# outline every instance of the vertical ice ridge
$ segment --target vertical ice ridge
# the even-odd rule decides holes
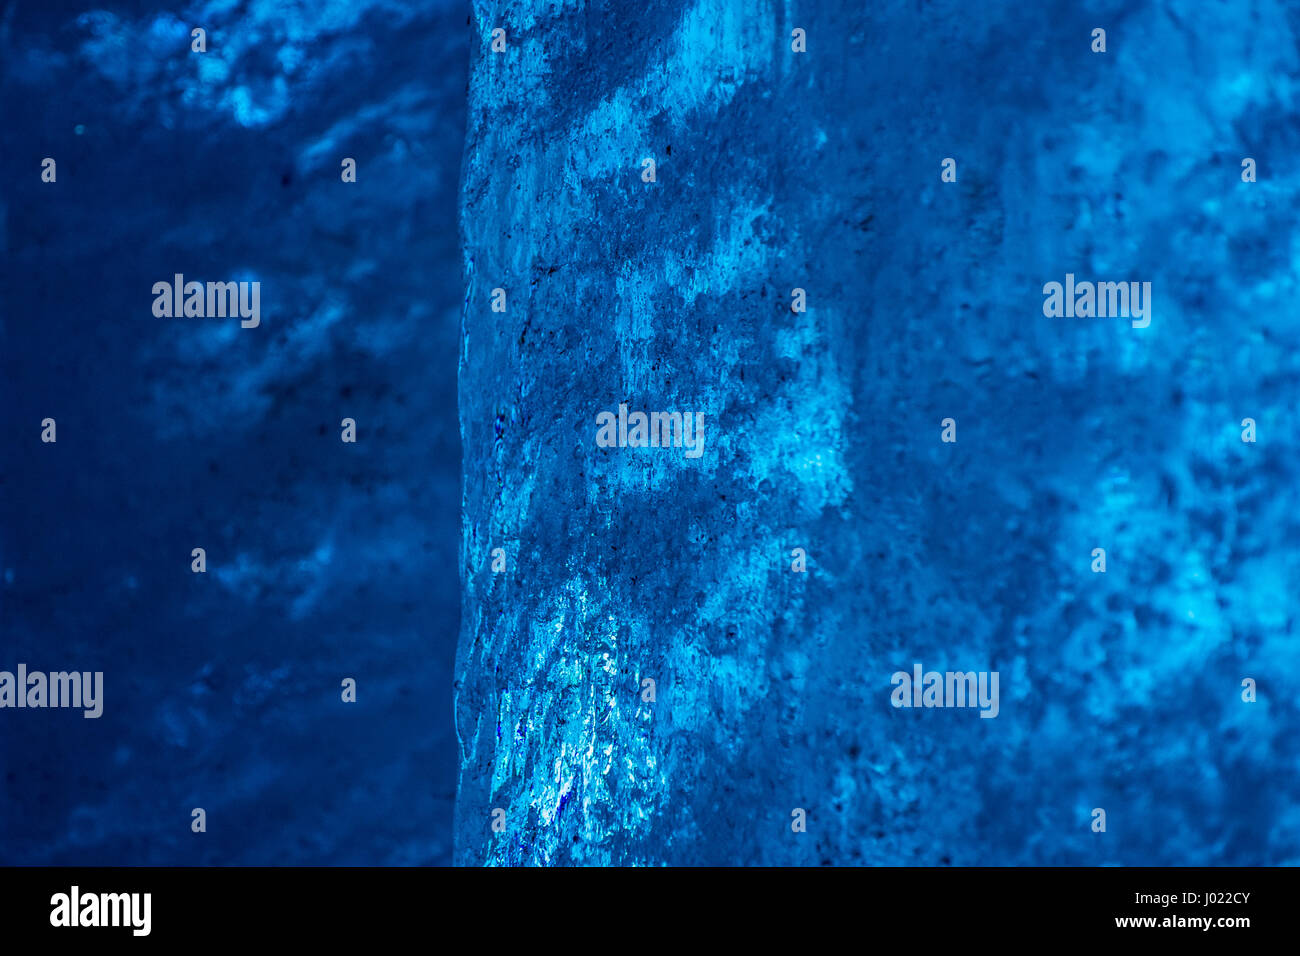
[[[773,659],[798,683],[809,665],[805,656],[771,646],[773,630],[764,608],[783,605],[784,628],[799,632],[804,600],[777,577],[787,565],[753,491],[774,480],[800,483],[813,513],[851,486],[835,454],[840,414],[791,440],[780,417],[843,397],[802,373],[788,382],[743,379],[780,345],[827,370],[826,339],[815,315],[790,315],[790,284],[773,286],[773,274],[792,253],[777,197],[780,167],[746,154],[711,157],[711,125],[748,125],[764,99],[772,55],[782,44],[769,3],[684,4],[639,77],[601,91],[601,71],[578,77],[560,54],[592,46],[580,20],[537,18],[520,3],[479,7],[476,25],[484,45],[472,63],[469,144],[463,181],[467,297],[461,395],[465,442],[466,610],[458,663],[463,760],[458,811],[458,860],[473,863],[655,863],[696,858],[693,840],[730,815],[718,796],[753,758],[732,748],[770,718],[756,713],[770,690]],[[638,409],[702,412],[707,423],[705,456],[688,460],[680,450],[596,449],[594,415],[621,402]],[[487,52],[489,32],[499,24],[520,41],[501,55]],[[773,457],[773,443],[805,452],[794,468]],[[654,158],[660,181],[643,183],[641,160]],[[495,287],[507,294],[505,313],[487,308]],[[496,546],[509,555],[505,572],[489,570]],[[657,700],[641,700],[643,676],[656,682]],[[770,384],[779,411],[774,417],[760,397]],[[496,809],[507,814],[504,833],[489,829]],[[570,109],[587,95],[600,97],[587,109]],[[729,313],[744,321],[719,327]],[[718,506],[735,514],[720,524]]]

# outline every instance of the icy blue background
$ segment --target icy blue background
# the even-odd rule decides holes
[[[1296,602],[1300,560],[1297,508],[1296,121],[1298,7],[1274,3],[778,2],[699,0],[588,7],[507,1],[476,3],[463,209],[468,290],[460,386],[465,458],[465,569],[457,715],[462,751],[456,859],[463,863],[1255,864],[1300,862]],[[594,416],[625,401],[634,409],[705,412],[707,449],[699,461],[655,449],[597,449]],[[889,707],[891,672],[924,667],[1001,672],[1001,716]],[[1146,330],[1119,319],[1044,319],[1041,288],[1065,276],[1152,281],[1155,318]],[[791,548],[808,549],[809,573],[790,573]],[[940,421],[958,420],[958,444],[940,444]],[[1092,548],[1108,550],[1108,574],[1089,572]],[[1259,161],[1259,183],[1239,181],[1244,156]],[[807,289],[809,312],[791,314],[791,288]],[[1108,29],[1108,52],[1090,52],[1091,28]],[[940,183],[942,158],[958,160],[958,183]],[[1239,441],[1244,417],[1258,421],[1258,444]],[[1108,832],[1090,832],[1092,807],[1108,811]],[[1258,680],[1259,702],[1241,702],[1242,678]],[[508,572],[490,573],[493,547],[508,551]],[[792,28],[807,30],[807,54],[790,52]],[[808,833],[790,832],[794,807],[808,811]],[[642,678],[657,680],[656,704],[638,698]],[[489,310],[494,287],[508,290],[508,311]],[[658,183],[641,182],[645,156],[657,159]],[[496,26],[510,38],[504,54],[487,47]]]
[[[0,863],[131,864],[450,863],[455,765],[450,682],[458,615],[459,444],[454,380],[462,292],[456,231],[468,40],[465,8],[445,2],[305,0],[301,2],[117,3],[101,10],[63,3],[0,2],[0,247],[4,269],[0,316],[0,666],[105,671],[105,715],[96,722],[69,711],[0,711]],[[151,286],[177,271],[194,280],[261,280],[262,325],[246,330],[226,319],[154,319]],[[208,53],[190,52],[191,26],[208,29]],[[57,158],[58,184],[38,181],[43,156]],[[57,419],[58,444],[41,445],[39,421]],[[207,548],[208,574],[190,573],[190,550]],[[341,418],[357,419],[358,443],[340,442]],[[191,808],[207,809],[208,833],[190,832]],[[358,160],[358,182],[340,182],[342,157]],[[357,704],[340,701],[340,682],[358,680]]]
[[[82,6],[9,0],[0,10],[0,665],[105,670],[106,713],[0,711],[0,863],[1300,864],[1296,456],[1297,7],[1278,3],[657,2],[603,5],[369,0]],[[152,317],[150,286],[178,271],[197,279],[260,279],[263,326]],[[1001,716],[890,708],[890,673],[924,667],[1001,671]],[[706,413],[705,457],[594,446],[595,414],[618,405]],[[1154,283],[1153,324],[1043,318],[1041,286],[1066,274]],[[339,183],[340,157],[358,158],[359,183]],[[190,25],[208,29],[208,54],[189,52]],[[208,548],[209,574],[189,573],[193,546]],[[44,416],[59,419],[58,445],[38,442]],[[342,417],[358,419],[359,444],[338,442]],[[59,159],[58,185],[38,181],[45,155]],[[791,548],[808,549],[809,574],[789,572]],[[359,703],[339,702],[342,677],[358,678]],[[940,444],[940,419],[958,419],[958,444]],[[1259,183],[1240,183],[1241,157],[1259,161]],[[1259,444],[1239,442],[1243,417],[1259,422]],[[209,811],[207,834],[189,832],[193,806]],[[958,183],[940,183],[940,160],[957,158]],[[1089,832],[1091,808],[1107,809],[1108,833]],[[793,287],[808,290],[809,312],[789,312]],[[808,30],[808,53],[789,52],[793,27]],[[1259,681],[1259,702],[1240,701],[1241,678]],[[1097,546],[1108,549],[1108,574],[1088,572]],[[1089,52],[1095,26],[1108,29],[1108,53]],[[639,701],[640,678],[657,680],[657,703]],[[792,808],[808,811],[808,833],[790,833]],[[640,181],[642,157],[657,159],[658,183]],[[507,52],[489,52],[493,27],[507,29]],[[508,312],[490,312],[494,287],[508,290]]]

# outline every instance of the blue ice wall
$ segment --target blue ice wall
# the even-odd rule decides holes
[[[450,690],[458,612],[459,443],[454,382],[462,288],[456,228],[468,44],[467,10],[438,0],[256,0],[244,3],[4,3],[0,12],[0,670],[103,670],[106,700],[98,721],[63,710],[0,710],[0,864],[390,864],[450,862],[456,762]],[[243,330],[237,320],[154,317],[152,284],[180,272],[193,281],[261,281],[261,325]],[[41,159],[57,159],[57,183],[41,183]],[[191,573],[192,548],[206,548],[208,572]],[[40,443],[44,417],[57,420],[57,444]],[[356,419],[357,443],[340,442],[342,418]],[[191,51],[191,28],[207,29],[207,52]],[[190,832],[194,807],[207,810],[207,833]],[[357,160],[356,183],[341,182],[342,158]],[[356,704],[340,699],[345,676],[357,680]]]
[[[461,222],[467,287],[460,358],[465,590],[457,668],[456,719],[461,755],[455,858],[463,864],[1300,864],[1297,632],[1296,399],[1297,7],[1280,3],[778,3],[759,0],[628,3],[476,2]],[[1000,712],[891,706],[891,674],[923,669],[1000,673]],[[1044,315],[1044,285],[1069,273],[1082,280],[1151,282],[1151,321]],[[597,414],[630,410],[703,412],[705,451],[597,446]],[[1244,157],[1257,161],[1258,182],[1242,182]],[[1105,53],[1091,50],[1094,27],[1108,31]],[[1243,418],[1257,422],[1257,442],[1242,442]],[[807,551],[807,573],[792,571],[794,548]],[[941,180],[943,159],[956,159],[956,182]],[[792,312],[793,289],[806,291],[807,312]],[[1106,573],[1093,572],[1093,549],[1107,551]],[[806,52],[791,51],[794,29],[806,30]]]

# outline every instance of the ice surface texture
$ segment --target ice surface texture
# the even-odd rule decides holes
[[[475,3],[462,205],[466,292],[460,372],[465,572],[456,711],[461,757],[455,858],[462,864],[1216,864],[1300,863],[1297,742],[1297,323],[1295,278],[1297,10],[1284,4],[925,2],[782,4],[743,0],[628,4]],[[1143,330],[1120,318],[1045,318],[1042,286],[1069,273],[1081,279],[1151,281],[1154,320]],[[891,673],[924,668],[1001,673],[1001,713],[890,707]],[[596,414],[618,407],[705,413],[705,452],[596,447]],[[791,549],[807,549],[808,573],[791,572]],[[1242,418],[1258,421],[1259,442],[1240,441]],[[1259,182],[1241,182],[1242,158],[1258,161]],[[1091,573],[1091,550],[1107,549],[1107,573]],[[957,443],[940,442],[940,421],[957,420]],[[957,160],[957,183],[940,182],[943,158]],[[1107,29],[1107,53],[1091,52],[1093,28]],[[791,312],[793,288],[807,290],[808,312]],[[1092,808],[1106,809],[1107,832],[1091,832]],[[807,833],[791,832],[793,809],[807,810]],[[806,30],[807,53],[791,52],[792,29]],[[1245,677],[1258,681],[1259,701],[1242,702]],[[657,701],[641,701],[642,679],[657,681]],[[506,312],[492,311],[492,289],[506,290]],[[645,157],[657,162],[657,182],[642,182]],[[506,30],[506,52],[489,48],[496,27]]]

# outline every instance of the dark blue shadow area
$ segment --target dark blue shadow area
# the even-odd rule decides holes
[[[103,717],[66,709],[0,709],[0,864],[405,864],[450,862],[456,762],[450,687],[458,613],[459,441],[456,414],[457,329],[463,296],[456,228],[468,41],[465,9],[447,2],[203,3],[180,15],[154,3],[117,4],[111,13],[12,2],[0,9],[0,95],[4,128],[0,175],[0,371],[0,670],[103,671]],[[260,326],[242,329],[237,318],[155,317],[151,287],[179,272],[189,281],[260,281]],[[191,572],[192,548],[206,549],[207,573]],[[207,52],[191,51],[191,28],[205,28]],[[343,158],[356,159],[356,183],[340,180]],[[192,809],[206,810],[206,833],[191,832]],[[57,181],[41,182],[43,158],[56,159]],[[341,441],[342,419],[356,420],[356,443]],[[44,418],[56,420],[57,442],[41,442]],[[356,679],[356,703],[342,701],[343,679]]]

